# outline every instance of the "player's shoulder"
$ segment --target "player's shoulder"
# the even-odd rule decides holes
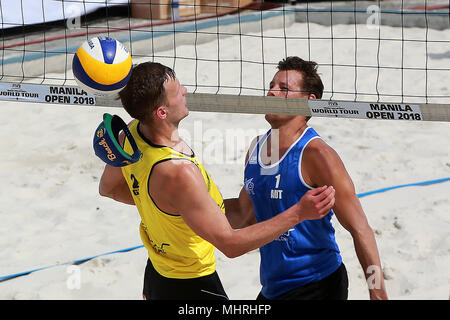
[[[310,161],[316,163],[326,163],[331,162],[340,161],[340,158],[337,152],[321,138],[313,139],[308,143],[303,152],[303,161]]]
[[[334,151],[334,149],[329,146],[322,138],[318,137],[314,139],[311,139],[308,143],[305,148],[305,152],[312,153],[316,155],[319,155],[329,153]]]
[[[193,162],[188,159],[184,158],[168,158],[160,162],[152,168],[152,175],[162,181],[167,185],[182,185],[191,183],[194,180],[199,178],[200,172],[197,167]]]

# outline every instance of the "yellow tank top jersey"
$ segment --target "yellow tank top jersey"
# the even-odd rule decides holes
[[[209,193],[225,214],[223,199],[218,189],[196,156],[188,156],[169,147],[154,145],[141,134],[138,127],[138,121],[134,121],[129,128],[143,156],[140,161],[122,168],[122,172],[127,182],[138,210],[141,217],[140,232],[142,241],[148,252],[150,260],[157,272],[166,277],[183,279],[192,278],[208,275],[215,271],[215,265],[214,246],[193,232],[191,228],[186,224],[181,216],[164,212],[158,208],[148,192],[148,181],[153,167],[160,162],[172,159],[184,159],[192,162],[198,167],[202,174],[208,189]],[[127,139],[123,149],[129,153],[133,152]]]

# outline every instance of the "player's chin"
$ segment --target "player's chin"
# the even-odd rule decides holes
[[[271,124],[277,120],[279,116],[274,114],[266,114],[265,117],[266,121],[267,121]]]
[[[187,117],[189,114],[189,110],[186,106],[186,110],[184,115],[183,118]]]
[[[293,119],[295,116],[290,115],[276,114],[266,114],[265,117],[266,121],[273,126],[278,126],[283,124]]]

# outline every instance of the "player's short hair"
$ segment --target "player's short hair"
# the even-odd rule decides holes
[[[133,67],[131,76],[126,86],[118,93],[123,106],[130,116],[142,122],[149,120],[153,111],[162,104],[167,103],[167,98],[164,86],[164,83],[170,79],[174,80],[176,77],[175,73],[171,68],[155,62],[144,62]]]
[[[314,94],[317,99],[321,99],[323,94],[324,87],[321,79],[317,72],[318,64],[313,61],[306,61],[296,56],[291,56],[279,61],[279,62],[277,67],[279,71],[284,71],[293,70],[297,71],[301,73],[303,77],[301,88],[305,93],[310,94]]]

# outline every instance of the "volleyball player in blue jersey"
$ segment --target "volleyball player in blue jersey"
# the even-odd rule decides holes
[[[334,209],[321,219],[303,221],[275,240],[260,248],[261,261],[260,270],[260,280],[263,287],[257,299],[328,299],[339,300],[348,298],[348,278],[334,234],[331,218],[334,213],[342,226],[349,231],[353,239],[356,253],[367,280],[370,299],[387,299],[375,237],[355,192],[353,183],[337,153],[321,139],[319,135],[307,123],[310,117],[300,116],[267,114],[266,119],[271,126],[271,130],[255,139],[247,154],[244,176],[244,185],[238,199],[225,200],[226,212],[231,225],[237,229],[253,223],[268,220],[298,201],[307,191],[322,185],[333,186],[336,191]],[[297,57],[289,57],[278,64],[278,70],[270,84],[269,96],[321,99],[323,91],[323,84],[317,72],[317,64]]]

